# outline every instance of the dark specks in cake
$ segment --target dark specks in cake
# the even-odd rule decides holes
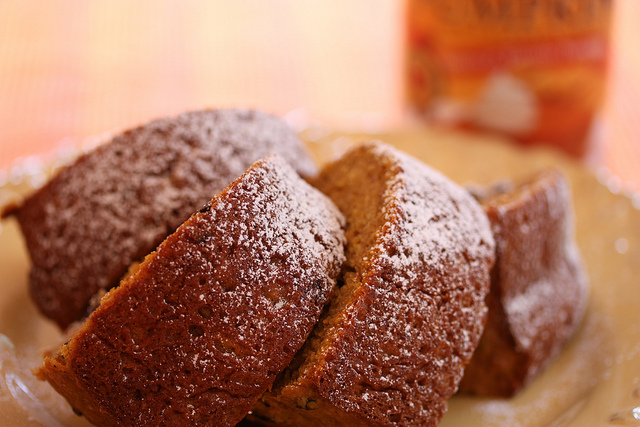
[[[429,218],[429,223],[434,223],[442,221],[444,219],[446,219],[445,215],[439,214],[435,214]]]
[[[262,415],[258,413],[253,413],[252,416],[266,423],[275,424],[275,421],[274,421],[268,417]]]
[[[190,136],[184,136],[183,139],[186,144],[191,147],[197,147],[201,145],[201,143],[199,139],[189,135]]]
[[[199,337],[203,335],[204,335],[204,329],[199,325],[191,325],[188,330],[191,335],[195,337]]]
[[[198,212],[203,213],[205,213],[210,212],[212,207],[211,203],[207,203],[201,208],[200,208]]]
[[[315,287],[314,291],[316,295],[315,297],[317,305],[318,304],[320,304],[323,297],[323,290],[325,286],[325,282],[321,279],[317,279],[314,283],[314,287]]]
[[[197,239],[197,243],[202,244],[203,244],[209,241],[212,237],[211,235],[206,233],[201,233],[203,234],[198,235]]]
[[[393,413],[389,415],[389,421],[393,423],[398,423],[402,418],[400,414],[396,413]]]
[[[221,285],[223,292],[230,292],[234,291],[237,286],[237,284],[236,283],[228,282],[221,282]]]
[[[205,319],[209,319],[212,315],[212,310],[210,306],[204,305],[198,309],[198,313],[201,314],[199,315]]]
[[[317,401],[314,399],[307,398],[305,397],[301,397],[303,398],[299,398],[296,402],[296,407],[300,409],[309,410],[315,410],[318,406]]]
[[[170,306],[175,306],[179,304],[179,300],[177,296],[173,294],[166,294],[163,299],[165,304],[169,305]]]

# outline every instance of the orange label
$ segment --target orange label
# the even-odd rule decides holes
[[[577,155],[584,151],[583,142],[594,115],[601,106],[604,94],[612,2],[606,0],[409,0],[407,12],[407,84],[409,104],[435,120],[470,127],[483,128],[505,133],[521,141],[553,143]]]

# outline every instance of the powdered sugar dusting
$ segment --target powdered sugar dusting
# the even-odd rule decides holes
[[[435,267],[442,266],[441,258],[466,250],[470,259],[483,260],[494,245],[493,238],[486,216],[478,204],[471,199],[465,190],[451,181],[439,172],[411,157],[388,146],[377,145],[375,149],[380,156],[396,156],[402,169],[389,184],[386,197],[385,209],[397,211],[402,217],[401,225],[396,225],[393,233],[389,233],[378,243],[381,248],[401,245],[412,249],[395,259],[399,266],[417,264],[427,262]],[[409,230],[402,230],[403,226]]]
[[[191,111],[174,118],[158,120],[115,136],[112,141],[79,158],[75,164],[63,170],[46,186],[25,203],[18,213],[33,261],[31,284],[34,296],[42,311],[64,326],[82,314],[91,296],[100,289],[108,288],[116,284],[132,261],[141,259],[194,212],[243,172],[252,162],[277,152],[303,175],[315,174],[315,167],[295,134],[279,119],[255,111],[239,110]]]
[[[463,189],[438,172],[409,156],[383,145],[378,145],[374,147],[378,156],[395,157],[401,170],[389,184],[385,199],[389,228],[379,239],[374,252],[378,254],[380,264],[385,270],[393,273],[384,277],[395,286],[412,290],[406,294],[429,300],[443,310],[442,305],[455,301],[456,318],[444,319],[443,327],[451,327],[457,348],[452,355],[461,361],[469,359],[477,345],[481,329],[481,320],[485,314],[484,298],[488,290],[488,267],[492,264],[494,243],[488,220],[481,208]],[[420,272],[426,269],[428,277],[424,277]]]
[[[524,291],[505,301],[505,311],[510,321],[517,325],[518,334],[515,338],[517,341],[517,346],[520,351],[529,351],[534,340],[540,332],[546,330],[546,326],[550,319],[554,319],[559,313],[557,313],[557,307],[550,303],[556,294],[556,284],[547,279],[543,279],[529,285]],[[560,319],[566,322],[569,319]]]
[[[541,351],[533,347],[559,348],[570,335],[585,310],[588,282],[574,238],[574,221],[568,185],[559,171],[550,170],[538,175],[532,184],[521,189],[517,198],[500,207],[500,219],[504,224],[495,221],[497,226],[502,225],[505,229],[500,231],[498,250],[505,263],[502,274],[505,278],[502,287],[502,300],[510,327],[518,351]],[[518,258],[509,258],[508,252],[520,254],[521,262],[515,265]],[[553,345],[543,344],[550,336],[557,337]],[[519,228],[513,229],[514,222],[520,224]]]

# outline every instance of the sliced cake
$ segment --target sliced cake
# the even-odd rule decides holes
[[[487,300],[489,308],[488,322],[479,345],[461,383],[461,391],[481,395],[512,396],[532,381],[557,355],[575,331],[584,314],[588,293],[588,282],[575,241],[571,196],[567,180],[560,171],[555,169],[542,172],[520,186],[499,185],[479,197],[490,220],[496,243],[496,263],[492,271],[491,290]]]
[[[304,181],[279,157],[271,157],[255,163],[249,170],[185,222],[145,259],[136,272],[106,294],[98,307],[58,353],[46,359],[35,374],[47,381],[90,421],[99,426],[215,425],[232,426],[240,421],[302,346],[332,294],[344,257],[344,218],[331,201]]]
[[[463,371],[479,341],[487,312],[485,300],[489,287],[489,272],[494,260],[494,244],[488,220],[481,207],[466,191],[423,163],[382,143],[369,143],[357,147],[323,169],[314,184],[332,199],[346,216],[346,261],[339,289],[309,340],[290,366],[256,404],[247,420],[273,426],[347,426],[436,425],[447,409],[447,399],[456,392]]]

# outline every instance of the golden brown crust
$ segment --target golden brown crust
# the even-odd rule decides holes
[[[549,170],[539,174],[528,182],[514,189],[505,188],[495,192],[489,191],[482,201],[492,225],[497,251],[496,263],[492,271],[491,291],[487,299],[489,314],[486,328],[477,351],[466,371],[460,391],[482,395],[511,396],[530,383],[559,352],[576,329],[585,311],[588,284],[574,240],[570,192],[566,178],[559,170]]]
[[[283,374],[270,393],[266,393],[253,408],[251,420],[270,425],[301,425],[314,426],[343,425],[366,426],[401,425],[436,425],[446,410],[446,400],[455,392],[463,370],[479,340],[486,312],[484,300],[489,286],[489,270],[493,262],[493,241],[487,219],[479,205],[461,188],[420,162],[380,143],[370,143],[354,149],[322,170],[315,184],[339,206],[347,218],[347,257],[341,286],[328,311],[288,372]]]
[[[272,383],[278,373],[286,367],[311,331],[334,288],[344,257],[343,217],[325,196],[304,182],[282,159],[270,158],[255,163],[246,173],[190,218],[139,266],[138,270],[105,296],[99,306],[57,356],[45,360],[37,375],[47,380],[93,423],[99,425],[234,425],[241,420],[254,402]]]
[[[185,113],[176,117],[161,119],[116,135],[112,140],[81,157],[72,165],[64,169],[46,185],[13,211],[21,225],[32,262],[30,277],[30,293],[41,312],[63,328],[87,314],[88,303],[94,294],[117,284],[132,262],[141,260],[195,211],[236,178],[254,161],[274,153],[280,154],[303,175],[315,174],[315,167],[294,132],[280,119],[256,111],[240,110],[211,110]]]

